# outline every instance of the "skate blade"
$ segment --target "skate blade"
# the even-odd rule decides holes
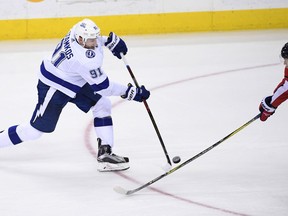
[[[130,168],[129,163],[122,163],[114,164],[106,162],[100,162],[99,161],[97,170],[100,172],[104,172],[121,171],[126,170]]]

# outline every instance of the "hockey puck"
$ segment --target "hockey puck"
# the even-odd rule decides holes
[[[173,159],[173,163],[177,164],[178,163],[182,160],[181,159],[179,156],[174,156],[176,157],[173,157],[172,161]]]

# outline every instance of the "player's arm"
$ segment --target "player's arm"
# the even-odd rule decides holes
[[[274,114],[278,106],[288,99],[288,82],[285,77],[279,84],[275,90],[272,96],[265,97],[261,102],[259,107],[259,111],[261,112],[260,120],[262,121],[266,121],[270,116]]]
[[[131,85],[133,84],[128,84],[128,86],[125,86],[121,84],[115,82],[111,82],[107,76],[100,67],[97,69],[89,70],[89,74],[87,73],[82,75],[85,80],[89,83],[94,91],[99,94],[105,96],[120,96],[125,99],[130,100],[134,100],[140,102],[149,98],[150,94],[150,92],[143,86],[142,86],[138,88]]]
[[[109,83],[103,85],[104,81],[105,83],[107,81],[105,80],[99,85],[106,86],[107,84],[107,88],[103,88],[103,89],[99,91],[94,91],[101,95],[106,96],[121,96],[123,99],[132,100],[136,101],[141,102],[148,99],[150,95],[150,91],[148,91],[142,84],[142,86],[138,88],[129,83],[128,86],[125,86],[118,83],[112,82],[111,83],[107,77],[107,79]],[[94,84],[91,84],[92,88],[94,89],[98,88],[99,84],[98,85]]]
[[[277,87],[274,91],[273,96],[272,94],[271,104],[273,107],[277,107],[281,104],[288,99],[288,79],[286,78],[284,78],[280,84]]]

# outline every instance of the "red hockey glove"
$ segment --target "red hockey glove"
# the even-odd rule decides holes
[[[262,100],[259,106],[259,110],[261,114],[260,116],[260,120],[262,121],[266,121],[271,115],[273,115],[276,109],[276,108],[271,105],[271,102],[272,96],[268,96],[263,99]]]

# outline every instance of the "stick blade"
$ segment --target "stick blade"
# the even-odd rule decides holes
[[[172,168],[172,166],[168,163],[166,163],[166,164],[162,166],[162,169],[166,172],[170,171]]]
[[[123,188],[119,186],[115,186],[113,189],[114,191],[120,194],[124,195],[128,195],[128,191]]]

